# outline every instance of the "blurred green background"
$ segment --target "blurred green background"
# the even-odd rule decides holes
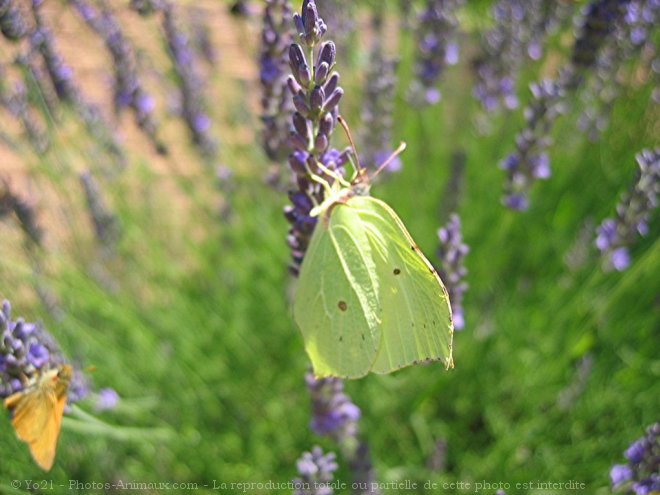
[[[207,1],[195,5],[207,12],[221,58],[217,68],[205,72],[214,130],[221,143],[220,157],[233,176],[218,187],[212,170],[191,151],[182,124],[163,118],[171,157],[156,157],[128,121],[122,123],[130,166],[120,172],[103,169],[103,150],[80,126],[74,113],[62,108],[56,120],[46,113],[52,145],[42,157],[34,154],[3,112],[2,175],[34,202],[45,236],[44,247],[27,249],[18,224],[6,216],[0,223],[0,297],[12,301],[14,317],[43,321],[73,363],[96,368],[87,375],[95,388],[113,387],[122,397],[116,410],[97,413],[91,400],[78,405],[101,421],[66,417],[53,470],[45,475],[32,463],[26,446],[15,438],[8,417],[0,423],[0,493],[16,493],[9,480],[54,480],[54,489],[35,489],[34,493],[103,493],[92,489],[68,489],[68,482],[191,482],[210,485],[219,482],[286,482],[296,476],[296,458],[315,445],[335,451],[334,443],[309,431],[310,404],[303,378],[309,364],[289,307],[295,284],[288,272],[287,224],[281,212],[288,197],[264,182],[269,163],[257,145],[259,128],[256,68],[260,18],[232,19],[224,3]],[[391,204],[431,261],[436,263],[437,229],[448,220],[443,211],[452,152],[463,149],[467,159],[458,211],[469,248],[464,330],[455,334],[455,369],[445,373],[441,365],[411,367],[387,376],[372,376],[345,384],[346,392],[362,411],[359,434],[368,443],[379,481],[510,483],[509,493],[563,493],[559,490],[515,490],[516,482],[575,480],[586,484],[585,493],[609,493],[609,467],[623,461],[622,453],[659,415],[660,244],[657,214],[648,235],[632,247],[632,267],[621,273],[603,271],[593,244],[595,226],[614,212],[615,203],[635,178],[635,153],[657,144],[657,109],[648,108],[651,88],[645,83],[628,85],[614,106],[611,123],[598,142],[591,143],[575,127],[581,103],[575,98],[552,132],[556,145],[550,148],[553,177],[534,186],[529,211],[517,214],[499,206],[504,176],[497,162],[513,149],[514,136],[523,124],[522,109],[494,118],[490,136],[479,133],[474,122],[479,109],[471,94],[470,56],[478,50],[477,39],[489,2],[468,2],[461,63],[444,74],[441,104],[414,111],[404,99],[412,74],[412,33],[400,30],[398,84],[393,137],[407,142],[402,171],[373,187],[372,194]],[[105,254],[95,241],[76,173],[89,167],[96,174],[105,200],[120,222],[122,234],[115,255]],[[340,108],[356,133],[358,129],[367,42],[360,42],[337,65],[346,92]],[[528,82],[553,73],[569,54],[571,25],[551,38],[543,61],[525,65],[518,93],[523,103],[529,99]],[[104,98],[102,48],[91,45],[69,61],[86,86]],[[142,49],[164,52],[155,27],[117,7]],[[65,50],[77,36],[93,37],[74,16],[55,32]],[[52,295],[59,310],[57,319],[37,296],[37,288]],[[337,479],[350,481],[340,456]],[[335,147],[347,145],[342,132],[335,132]],[[0,43],[0,54],[6,62],[12,49]],[[364,11],[355,18],[359,26],[369,25]],[[438,459],[437,444],[447,444],[443,461]]]

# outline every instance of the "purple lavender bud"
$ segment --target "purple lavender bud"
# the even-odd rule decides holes
[[[322,87],[317,86],[312,89],[310,96],[310,103],[311,111],[315,113],[319,111],[322,107],[324,103],[325,99],[325,93]],[[329,111],[326,107],[325,111]]]
[[[296,131],[302,138],[307,139],[309,134],[309,129],[308,122],[299,112],[295,112],[292,117],[293,125]]]
[[[319,53],[317,62],[317,66],[319,66],[323,63],[326,63],[329,67],[333,67],[335,62],[336,54],[336,49],[335,45],[333,41],[325,41],[321,46]]]
[[[47,348],[40,344],[36,343],[31,345],[27,354],[27,359],[28,363],[38,369],[42,368],[49,360],[50,354]]]
[[[292,100],[295,108],[300,114],[307,118],[312,113],[310,108],[304,98],[299,95],[294,95]]]
[[[622,197],[616,208],[616,214],[614,218],[605,219],[598,228],[595,243],[603,258],[605,269],[613,268],[619,271],[625,270],[630,264],[629,246],[631,246],[639,235],[644,235],[651,213],[658,205],[658,196],[660,192],[660,148],[653,150],[644,150],[636,156],[639,169],[635,183]]]
[[[324,86],[324,90],[326,94],[332,94],[338,87],[339,78],[339,74],[337,72],[333,72],[329,79],[327,81]]]
[[[323,112],[325,113],[332,112],[337,106],[344,93],[343,88],[335,88],[330,95],[330,96],[326,98],[323,104]]]
[[[316,85],[323,85],[325,82],[329,73],[329,66],[326,62],[322,62],[316,69],[314,76],[314,80]]]

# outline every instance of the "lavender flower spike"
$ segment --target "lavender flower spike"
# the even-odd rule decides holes
[[[658,207],[658,196],[660,192],[660,147],[653,150],[644,150],[635,157],[640,168],[635,182],[628,192],[624,194],[616,208],[615,218],[606,218],[598,228],[595,243],[603,258],[605,269],[625,270],[630,265],[630,255],[628,249],[638,235],[645,236],[648,231],[648,223],[651,211]]]
[[[530,187],[536,180],[549,178],[551,174],[549,157],[546,150],[552,142],[549,133],[555,120],[564,110],[563,100],[564,92],[562,86],[553,81],[547,80],[539,84],[532,84],[531,89],[533,97],[532,103],[525,110],[526,128],[516,136],[516,150],[500,162],[500,166],[507,174],[503,204],[507,207],[514,210],[523,211],[528,208],[528,196]]]
[[[311,174],[322,176],[329,182],[336,180],[336,175],[343,175],[343,165],[348,159],[348,149],[342,152],[330,147],[330,138],[336,126],[339,112],[338,107],[343,91],[339,85],[339,74],[333,70],[336,60],[336,48],[332,41],[321,42],[327,28],[323,20],[319,17],[315,2],[311,0],[303,0],[302,15],[294,14],[294,20],[301,44],[293,43],[289,49],[289,64],[291,71],[287,84],[296,110],[291,118],[292,130],[289,140],[293,151],[289,156],[289,164],[295,176],[298,189],[289,193],[292,204],[284,209],[285,216],[291,225],[287,238],[292,254],[293,262],[289,270],[297,276],[317,220],[310,212],[314,205],[322,203],[325,193],[324,189],[312,179]],[[369,487],[374,476],[367,446],[357,439],[357,421],[359,417],[359,410],[343,392],[343,383],[337,379],[316,380],[309,373],[305,379],[311,395],[314,413],[311,427],[317,432],[330,436],[338,442],[344,456],[347,460],[355,482],[366,482]]]
[[[292,101],[295,108],[291,121],[289,142],[292,152],[289,156],[289,164],[294,174],[298,190],[289,194],[292,204],[285,208],[285,216],[291,225],[287,239],[293,260],[289,270],[297,276],[317,219],[309,215],[313,205],[322,203],[325,192],[311,177],[310,172],[322,176],[331,183],[336,178],[323,173],[319,164],[339,174],[343,174],[343,166],[348,159],[348,151],[341,152],[330,147],[330,138],[337,123],[338,105],[344,91],[339,85],[339,73],[332,71],[335,64],[336,49],[332,40],[320,43],[327,27],[319,16],[314,1],[304,0],[301,15],[293,14],[301,44],[292,43],[289,49],[289,65],[291,73],[287,80],[288,89],[293,96]]]
[[[66,362],[59,348],[53,339],[40,323],[29,323],[20,318],[14,321],[11,318],[11,307],[9,302],[4,300],[0,312],[0,399],[3,399],[23,389],[25,379],[30,380],[43,370],[52,369]],[[71,403],[84,398],[89,392],[83,377],[79,372],[74,371],[74,376],[69,387],[68,400]]]
[[[440,244],[437,255],[440,260],[438,272],[445,284],[448,292],[451,305],[454,327],[457,331],[464,329],[464,317],[462,305],[463,293],[467,290],[468,286],[464,281],[467,271],[464,265],[464,258],[469,251],[468,246],[462,242],[462,238],[460,228],[460,220],[458,214],[452,213],[446,226],[438,230],[438,235]]]
[[[204,109],[203,94],[202,90],[203,84],[188,37],[176,26],[174,8],[173,4],[167,2],[162,9],[163,13],[163,25],[173,66],[179,81],[183,119],[187,126],[192,140],[202,155],[210,159],[216,158],[217,153],[217,144],[210,131],[211,121]]]
[[[656,493],[660,490],[660,421],[648,426],[644,436],[631,444],[624,454],[629,463],[614,465],[610,471],[610,477],[614,493],[623,493],[627,495],[644,495]]]
[[[339,468],[335,460],[335,453],[323,454],[321,447],[315,446],[311,452],[305,452],[297,462],[297,467],[300,478],[293,479],[293,495],[332,495],[334,491],[331,484],[334,478],[334,472]]]
[[[280,162],[286,158],[290,151],[289,144],[289,135],[292,130],[291,118],[294,110],[290,92],[286,83],[286,77],[288,73],[288,53],[293,37],[291,25],[292,17],[290,2],[286,0],[268,0],[264,12],[262,34],[262,47],[259,61],[260,65],[260,80],[262,88],[262,95],[261,102],[262,112],[261,119],[264,126],[262,132],[262,145],[267,156],[273,161]]]
[[[458,55],[458,46],[455,39],[458,24],[455,12],[463,4],[463,0],[427,0],[425,8],[419,18],[417,30],[418,36],[418,51],[415,71],[417,79],[411,87],[411,100],[418,105],[433,105],[440,101],[441,95],[438,86],[440,78],[446,66],[456,64]]]
[[[312,411],[312,419],[310,425],[311,430],[318,435],[331,437],[337,444],[353,443],[357,434],[357,423],[361,414],[360,410],[343,391],[343,383],[340,379],[334,378],[315,379],[312,373],[307,373],[304,378],[311,397]]]
[[[375,38],[371,49],[370,64],[366,78],[366,83],[364,91],[364,102],[361,114],[363,130],[360,134],[360,141],[362,145],[362,152],[361,157],[364,164],[377,167],[384,162],[392,154],[391,135],[396,87],[396,78],[395,73],[396,61],[385,56],[381,40],[382,34],[382,19],[376,18],[374,23],[378,32]],[[395,172],[401,170],[401,160],[397,157],[385,168],[389,172]]]

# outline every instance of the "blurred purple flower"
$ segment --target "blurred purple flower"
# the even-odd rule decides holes
[[[417,48],[415,67],[416,78],[410,89],[410,100],[418,106],[433,105],[439,102],[441,98],[441,93],[438,87],[442,73],[448,64],[453,65],[458,61],[458,45],[455,39],[457,35],[458,23],[455,12],[464,4],[463,0],[426,0],[424,9],[419,16],[416,28]]]
[[[610,477],[613,489],[617,493],[624,493],[628,495],[645,495],[656,493],[660,490],[660,421],[648,426],[644,436],[634,442],[624,453],[629,462],[625,464],[613,465],[610,471]]]
[[[653,150],[644,150],[635,157],[639,167],[635,183],[622,197],[616,208],[615,218],[606,218],[597,229],[595,243],[603,258],[605,269],[625,270],[630,265],[630,256],[628,247],[633,244],[638,236],[645,236],[648,231],[648,223],[651,213],[658,205],[658,196],[660,192],[660,148]]]
[[[161,7],[163,18],[163,26],[170,56],[178,81],[181,100],[182,117],[187,126],[194,144],[203,156],[209,159],[216,158],[218,145],[210,133],[211,121],[204,108],[203,81],[200,75],[195,55],[192,49],[189,37],[177,26],[175,8],[172,3],[167,2]]]
[[[456,213],[452,213],[447,224],[438,230],[439,245],[437,256],[440,261],[438,268],[438,272],[448,291],[452,312],[454,327],[458,332],[464,328],[464,316],[462,304],[463,295],[469,285],[464,281],[467,273],[464,263],[464,258],[469,251],[468,246],[462,242],[460,219]]]
[[[320,447],[316,446],[309,452],[305,452],[296,464],[300,477],[293,480],[294,489],[293,495],[331,495],[334,493],[333,489],[330,485],[334,478],[334,473],[338,468],[335,454],[331,452],[325,455]]]
[[[114,409],[117,405],[119,401],[119,396],[115,390],[111,388],[104,388],[99,391],[96,401],[95,408],[98,411],[103,411],[110,410]]]
[[[364,167],[378,167],[388,159],[394,149],[391,142],[391,134],[393,123],[393,115],[397,80],[395,75],[396,61],[386,57],[382,44],[382,22],[379,18],[374,21],[377,32],[372,43],[369,66],[366,75],[362,109],[361,114],[362,130],[359,136],[359,141],[361,145],[361,162]],[[398,172],[401,168],[401,160],[397,156],[386,168],[386,172]]]

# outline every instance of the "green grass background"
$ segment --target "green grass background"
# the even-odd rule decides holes
[[[603,273],[591,236],[580,233],[612,214],[619,195],[631,184],[637,170],[634,154],[657,143],[657,113],[648,108],[650,89],[644,84],[626,88],[614,109],[611,124],[598,143],[590,143],[575,129],[580,107],[576,99],[555,127],[551,179],[534,185],[529,212],[513,213],[499,206],[504,175],[496,163],[509,152],[522,122],[521,111],[495,119],[491,136],[478,135],[473,122],[478,107],[470,95],[471,79],[466,60],[446,74],[441,105],[413,111],[403,99],[410,76],[412,41],[403,35],[394,136],[408,143],[402,172],[373,187],[372,193],[394,207],[428,257],[433,261],[440,218],[452,151],[461,148],[467,159],[459,210],[465,242],[469,245],[465,330],[455,335],[455,369],[446,373],[440,365],[412,367],[390,375],[346,382],[346,391],[361,410],[360,436],[368,442],[379,481],[483,482],[511,484],[510,493],[555,494],[564,490],[515,490],[516,482],[574,480],[587,484],[584,493],[609,493],[609,466],[623,461],[623,450],[658,418],[660,390],[659,329],[660,259],[659,224],[655,215],[649,235],[633,246],[631,267],[623,273]],[[263,183],[268,163],[255,146],[223,139],[222,162],[234,171],[231,190],[225,193],[232,214],[220,219],[215,206],[220,193],[209,186],[212,171],[193,161],[185,164],[188,175],[156,173],[139,153],[132,153],[128,171],[101,181],[104,195],[120,220],[123,233],[115,258],[104,259],[92,242],[82,195],[71,165],[71,156],[97,158],[75,138],[83,131],[70,131],[52,130],[56,146],[43,158],[31,155],[19,137],[14,142],[31,175],[56,192],[53,216],[61,222],[42,226],[67,237],[57,250],[37,254],[47,268],[36,278],[15,224],[4,220],[0,225],[4,245],[0,259],[0,297],[12,299],[14,316],[43,320],[71,360],[97,369],[88,375],[96,388],[113,387],[122,397],[117,410],[96,414],[90,401],[78,405],[103,423],[78,417],[65,420],[54,468],[45,475],[31,461],[26,446],[15,439],[8,419],[0,422],[0,493],[25,493],[26,480],[53,480],[54,490],[31,490],[37,493],[102,493],[98,490],[68,489],[68,482],[195,482],[201,487],[224,482],[285,482],[296,476],[295,459],[316,444],[333,451],[334,444],[309,432],[310,404],[303,377],[309,363],[289,306],[295,283],[287,273],[286,223],[281,212],[287,197]],[[359,128],[360,54],[352,63],[336,67],[345,77],[344,114],[355,130]],[[56,321],[30,293],[40,283],[56,296],[64,316]],[[567,407],[559,405],[562,393],[577,383],[578,364],[586,355],[592,362],[591,370]],[[446,470],[436,473],[427,466],[438,440],[447,441]],[[242,100],[228,104],[230,113],[249,114]],[[526,67],[525,78],[532,81],[543,67],[539,64]],[[351,483],[349,473],[339,457],[338,479]],[[584,253],[577,264],[566,263],[570,253]],[[11,489],[12,479],[23,480],[22,490]],[[524,102],[529,96],[523,80],[519,93]],[[185,204],[170,201],[172,187]],[[247,125],[258,129],[258,117],[251,115]],[[390,490],[385,493],[425,493],[421,488],[415,491]],[[336,132],[336,146],[345,146],[345,138]],[[471,490],[446,490],[441,493],[475,493]],[[76,116],[64,114],[63,121],[72,123]],[[174,146],[186,146],[184,133]]]

